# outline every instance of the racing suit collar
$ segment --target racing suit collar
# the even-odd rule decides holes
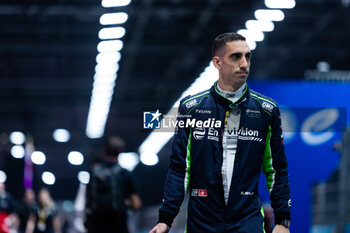
[[[216,81],[210,90],[211,94],[217,102],[224,106],[227,109],[234,108],[242,106],[244,106],[247,104],[249,96],[249,89],[247,83],[245,86],[244,93],[241,97],[240,99],[239,99],[235,102],[233,102],[221,94],[217,88],[217,81]]]

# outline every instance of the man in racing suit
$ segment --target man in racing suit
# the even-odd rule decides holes
[[[249,73],[251,53],[244,37],[235,33],[224,33],[216,38],[213,43],[213,57],[212,62],[219,72],[219,78],[209,90],[182,99],[179,108],[178,123],[173,140],[170,158],[170,166],[165,186],[163,203],[159,210],[159,218],[158,223],[149,233],[168,233],[172,223],[178,212],[185,194],[189,189],[188,217],[186,227],[186,233],[263,233],[263,214],[261,202],[258,193],[258,185],[261,169],[265,174],[271,201],[275,216],[275,225],[273,233],[289,233],[290,211],[291,206],[289,182],[287,168],[287,161],[284,151],[280,113],[276,102],[271,99],[249,89],[246,82]]]

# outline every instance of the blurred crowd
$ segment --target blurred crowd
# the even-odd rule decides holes
[[[20,201],[15,200],[6,190],[5,183],[0,183],[0,233],[61,233],[61,225],[58,216],[58,212],[55,203],[52,198],[48,189],[44,188],[40,189],[36,196],[35,192],[30,189],[26,189],[23,195],[23,199]]]

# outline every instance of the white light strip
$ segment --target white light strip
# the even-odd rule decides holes
[[[110,76],[115,74],[119,69],[119,64],[117,63],[113,64],[97,64],[95,67],[95,77],[93,78],[96,78],[96,76],[104,75],[108,74]]]
[[[256,19],[264,21],[280,21],[284,20],[285,16],[282,10],[275,10],[261,9],[257,9],[254,14]]]
[[[259,42],[264,40],[264,34],[260,31],[256,31],[244,29],[240,29],[242,30],[238,30],[237,33],[241,34],[243,36],[248,40],[255,41]]]
[[[271,22],[265,22],[268,21],[281,21],[284,19],[284,15],[283,11],[279,10],[272,10],[260,9],[255,11],[255,18],[264,22],[258,22],[255,20],[247,20],[246,26],[249,30],[244,29],[236,32],[246,37],[246,40],[251,50],[254,50],[256,46],[256,41],[261,41],[264,39],[264,35],[261,31],[273,31],[275,25]],[[139,151],[141,161],[147,165],[155,165],[157,161],[154,156],[158,154],[160,150],[164,147],[173,136],[173,133],[167,132],[162,132],[156,129],[151,132],[150,134],[140,146]],[[190,87],[185,90],[181,95],[181,96],[172,106],[170,111],[165,115],[175,115],[171,111],[179,105],[181,99],[186,96],[192,94],[197,93],[210,88],[213,84],[218,78],[218,72],[211,62],[209,64],[196,80],[192,83]],[[260,30],[256,27],[260,24]]]
[[[98,52],[102,53],[103,52],[116,52],[120,51],[123,47],[123,42],[120,40],[111,40],[107,41],[102,41],[98,44],[97,48]]]
[[[125,153],[120,153],[118,157],[118,162],[122,168],[124,168],[130,171],[131,171],[138,165],[139,161],[139,157],[137,153],[133,152],[123,152]]]
[[[122,27],[112,27],[108,28],[104,28],[100,30],[98,35],[100,39],[118,39],[122,38],[125,34],[125,29]]]
[[[247,39],[246,41],[250,49],[251,50],[255,50],[257,44],[256,43],[254,40],[249,40]]]
[[[290,9],[294,8],[296,4],[295,0],[265,0],[265,3],[266,7],[271,8]]]
[[[109,13],[103,14],[100,18],[100,24],[103,25],[105,25],[122,24],[126,22],[128,18],[128,14],[127,14],[123,12],[118,12],[120,13]]]
[[[264,20],[248,20],[245,25],[248,30],[255,31],[261,31],[270,32],[274,30],[274,23],[270,21]]]
[[[131,0],[102,0],[101,6],[102,4],[102,6],[107,8],[110,7],[117,7],[126,6],[130,4]]]
[[[119,62],[121,58],[120,50],[123,48],[123,41],[119,40],[121,38],[125,35],[125,27],[109,27],[107,28],[102,28],[99,32],[98,37],[102,40],[108,40],[106,41],[101,41],[97,46],[98,55],[96,57],[96,63],[92,94],[90,102],[89,111],[87,119],[86,134],[89,138],[99,138],[103,136],[109,112],[117,76],[116,72],[119,70]],[[102,25],[121,24],[126,22],[128,18],[127,14],[123,12],[119,12],[117,13],[109,13],[103,14],[100,18],[100,24]],[[129,0],[102,0],[102,7],[108,7],[127,6],[131,1]]]
[[[96,62],[99,64],[116,64],[121,59],[121,55],[120,52],[101,52],[103,53],[99,53],[96,58]]]

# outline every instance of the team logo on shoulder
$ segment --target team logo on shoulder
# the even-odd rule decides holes
[[[273,111],[274,106],[271,104],[267,102],[262,102],[262,107],[267,110],[271,112]]]
[[[184,105],[188,108],[190,108],[196,105],[197,103],[197,99],[192,99],[194,100],[191,100]]]
[[[197,140],[202,140],[204,138],[205,134],[205,129],[203,128],[195,128],[193,132],[193,137]]]

